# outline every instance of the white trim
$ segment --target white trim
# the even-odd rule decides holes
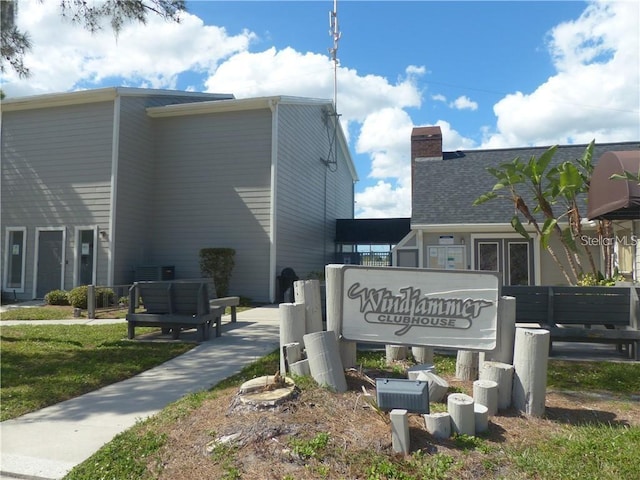
[[[107,87],[105,88],[70,92],[56,93],[6,99],[2,101],[2,109],[4,112],[75,105],[112,101],[119,96],[137,96],[142,97],[158,95],[159,96],[168,96],[193,97],[199,100],[206,96],[212,100],[233,98],[233,94],[218,94],[195,92],[188,92],[177,90],[153,89],[126,87]]]
[[[9,292],[24,293],[26,280],[25,276],[26,272],[26,259],[27,231],[27,227],[5,227],[5,252],[3,278],[3,290]],[[11,232],[16,232],[21,231],[23,234],[21,250],[22,261],[21,270],[21,288],[12,288],[8,287],[9,273],[8,264],[9,266],[9,257],[11,254],[11,249],[10,240]]]
[[[73,286],[75,287],[79,286],[80,277],[79,279],[80,265],[81,244],[80,231],[93,231],[93,249],[92,282],[94,285],[97,280],[97,264],[98,242],[98,225],[92,225],[90,226],[75,226],[74,257],[73,280]]]
[[[270,243],[269,266],[269,297],[271,302],[275,302],[276,290],[277,235],[276,224],[277,226],[277,190],[278,186],[277,182],[278,176],[278,123],[279,119],[278,112],[278,100],[274,98],[269,101],[269,106],[272,113],[271,161],[271,186],[270,227]]]
[[[35,230],[34,273],[32,287],[32,295],[33,299],[37,299],[38,262],[39,264],[39,238],[40,232],[47,231],[62,231],[62,242],[61,275],[59,288],[63,290],[65,289],[65,284],[64,280],[65,276],[66,258],[66,227],[36,227]]]
[[[113,251],[116,232],[116,219],[118,175],[119,145],[120,116],[121,104],[121,97],[117,97],[114,102],[112,142],[112,156],[111,161],[112,165],[111,172],[110,204],[109,219],[109,229],[106,240],[107,246],[107,285],[113,285],[114,269],[114,258]]]
[[[252,110],[261,109],[271,109],[273,105],[280,103],[284,104],[301,105],[332,105],[330,100],[301,97],[281,96],[270,96],[268,97],[257,97],[240,99],[228,98],[222,98],[218,100],[195,102],[154,107],[147,107],[146,112],[149,117],[156,118],[181,116],[198,114],[219,113],[234,111]]]
[[[498,233],[513,230],[513,228],[510,223],[492,223],[490,224],[484,223],[478,224],[428,224],[424,225],[416,224],[411,225],[412,230],[418,230],[430,233],[446,232],[457,233],[488,232],[494,232]],[[530,225],[523,225],[529,232],[536,232]]]
[[[475,254],[474,247],[476,239],[480,240],[485,239],[494,239],[497,237],[500,239],[509,239],[514,238],[526,241],[526,239],[516,232],[504,233],[506,232],[496,232],[495,234],[487,233],[478,233],[470,234],[470,246],[471,250],[470,263],[472,270],[476,270],[475,261]],[[540,242],[537,234],[533,234],[531,237],[533,248],[533,281],[532,285],[540,285],[541,279],[541,255]]]

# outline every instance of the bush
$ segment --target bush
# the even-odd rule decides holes
[[[87,298],[88,286],[80,286],[73,289],[68,293],[68,298],[70,305],[74,307],[74,308],[87,309]]]
[[[84,285],[85,286],[80,286],[73,289],[68,293],[69,302],[74,308],[87,309],[88,290],[88,286]],[[106,307],[112,305],[114,301],[115,295],[112,289],[104,287],[97,287],[95,291],[96,299],[96,308]]]
[[[49,305],[69,305],[69,301],[67,292],[62,290],[54,290],[47,293],[44,298],[46,303]]]
[[[200,250],[200,267],[202,274],[213,279],[215,286],[217,297],[223,297],[228,295],[231,275],[234,265],[234,260],[235,250],[230,248],[205,248]]]

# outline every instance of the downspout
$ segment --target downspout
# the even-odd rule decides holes
[[[117,185],[118,164],[119,152],[119,134],[120,120],[121,98],[117,93],[114,102],[113,128],[112,141],[112,151],[111,190],[109,220],[109,235],[107,239],[107,285],[114,285],[114,256],[113,251],[115,243],[114,243],[116,232]]]
[[[276,291],[276,265],[277,257],[276,240],[277,210],[276,205],[277,197],[278,137],[278,103],[276,99],[269,99],[269,107],[272,113],[271,157],[271,192],[270,223],[270,245],[269,268],[269,298],[271,303],[275,303]]]

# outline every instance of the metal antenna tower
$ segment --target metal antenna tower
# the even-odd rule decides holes
[[[337,80],[338,58],[337,60],[338,43],[341,37],[341,33],[339,29],[337,14],[337,0],[334,0],[333,10],[329,13],[330,27],[329,35],[333,38],[333,47],[329,49],[330,54],[333,62],[334,72],[334,105],[335,113],[337,116]]]

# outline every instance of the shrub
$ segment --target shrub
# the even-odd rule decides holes
[[[235,250],[230,248],[204,248],[200,250],[200,267],[202,274],[207,276],[213,279],[215,286],[217,297],[223,297],[228,295],[231,275],[234,265],[234,260]]]
[[[114,303],[115,297],[115,293],[111,288],[103,287],[96,287],[96,307],[101,308],[112,306]]]
[[[69,302],[74,308],[87,309],[88,290],[88,286],[84,285],[85,286],[80,286],[73,289],[68,293]],[[96,298],[96,308],[111,306],[113,304],[115,296],[114,292],[112,289],[104,287],[97,287],[95,292]]]
[[[73,288],[68,294],[68,298],[70,305],[74,307],[74,308],[87,309],[87,299],[88,285]]]
[[[69,301],[67,292],[62,290],[52,290],[46,294],[44,298],[46,303],[49,305],[69,305]]]

